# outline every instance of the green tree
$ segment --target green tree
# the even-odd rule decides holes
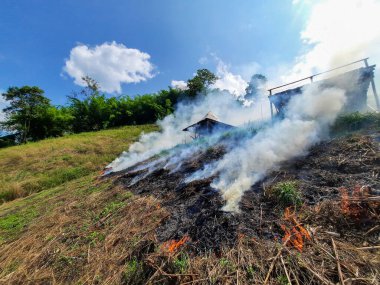
[[[254,74],[251,78],[249,84],[245,90],[246,92],[245,98],[251,100],[257,97],[263,88],[266,82],[267,82],[267,78],[264,75],[260,74]]]
[[[15,131],[19,133],[19,138],[21,142],[25,143],[29,137],[34,139],[34,135],[31,130],[39,127],[33,125],[36,120],[41,114],[42,111],[51,107],[49,99],[44,96],[44,91],[36,86],[25,86],[21,87],[9,87],[7,91],[1,95],[9,102],[9,106],[3,109],[6,119],[1,125],[6,129],[10,131]]]
[[[188,88],[187,93],[190,97],[194,97],[199,93],[205,91],[205,89],[214,83],[215,83],[218,78],[217,76],[207,69],[199,69],[196,74],[193,78],[188,80],[187,83]]]

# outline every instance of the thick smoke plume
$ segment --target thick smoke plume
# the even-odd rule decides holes
[[[251,121],[263,121],[269,119],[269,102],[266,96],[262,94],[255,100],[255,104],[250,104],[250,106],[242,106],[243,102],[237,100],[236,96],[225,91],[213,90],[206,95],[201,95],[193,101],[179,103],[174,113],[157,122],[161,131],[142,135],[139,141],[131,145],[128,152],[124,152],[120,157],[107,166],[115,171],[120,171],[132,166],[137,163],[147,159],[161,152],[172,148],[177,145],[192,141],[190,137],[181,130],[186,127],[200,120],[211,110],[222,122],[236,126],[240,126]]]
[[[134,179],[133,184],[144,178],[156,169],[161,168],[174,172],[180,169],[182,163],[201,150],[218,143],[221,135],[217,133],[201,143],[194,141],[184,144],[183,128],[200,119],[210,109],[219,114],[222,121],[241,126],[240,140],[222,141],[228,152],[222,157],[185,178],[185,183],[195,180],[210,177],[216,177],[211,186],[220,191],[226,202],[225,211],[238,211],[241,198],[244,192],[261,179],[270,171],[278,167],[282,162],[304,154],[314,144],[320,141],[326,136],[328,129],[344,106],[346,98],[343,90],[335,88],[322,89],[317,84],[313,84],[304,90],[303,94],[293,97],[290,101],[284,119],[268,125],[254,134],[247,131],[243,124],[250,120],[261,119],[253,115],[259,113],[260,102],[256,102],[249,107],[244,107],[232,95],[215,91],[204,97],[199,98],[195,103],[184,103],[179,105],[174,115],[169,116],[159,123],[162,131],[144,135],[141,137],[140,141],[132,145],[129,150],[109,165],[115,171],[120,171],[158,154],[164,150],[168,150],[166,154],[139,166],[133,171],[147,169],[148,171]]]
[[[317,84],[308,88],[299,96],[295,96],[289,103],[287,113],[284,119],[263,130],[253,137],[243,141],[240,145],[233,148],[220,160],[211,167],[207,166],[199,172],[192,175],[192,179],[188,181],[202,177],[209,177],[217,174],[217,178],[213,181],[212,186],[220,191],[226,202],[224,210],[229,211],[238,211],[238,204],[244,192],[257,182],[263,178],[267,172],[276,168],[280,163],[305,153],[309,147],[321,140],[326,133],[329,125],[333,123],[338,113],[344,105],[345,101],[344,91],[336,88],[324,89],[320,89]]]

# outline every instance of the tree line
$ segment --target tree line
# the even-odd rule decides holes
[[[126,125],[146,124],[155,122],[172,113],[177,103],[182,100],[193,100],[197,94],[202,93],[207,87],[215,82],[217,78],[213,73],[206,69],[199,69],[195,76],[187,81],[187,91],[169,87],[168,90],[162,90],[156,93],[137,96],[133,98],[129,96],[109,97],[100,92],[100,87],[96,81],[86,75],[83,79],[87,86],[67,97],[69,102],[64,106],[55,106],[45,95],[43,90],[35,86],[10,87],[2,96],[8,102],[7,107],[3,110],[6,119],[0,123],[0,128],[6,130],[11,134],[7,137],[0,138],[0,147],[11,144],[23,143],[40,140],[45,138],[62,136],[67,133],[75,133],[98,130]]]

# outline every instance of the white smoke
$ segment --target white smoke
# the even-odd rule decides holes
[[[214,83],[212,87],[215,88],[219,89],[223,91],[227,91],[236,96],[236,97],[240,97],[245,95],[245,90],[248,85],[246,81],[238,74],[234,74],[230,72],[228,66],[221,60],[215,56],[214,57],[217,62],[217,70],[216,74],[219,79]]]
[[[370,63],[375,64],[380,62],[380,27],[378,18],[380,14],[380,1],[376,0],[333,0],[305,1],[293,1],[294,9],[308,7],[310,8],[310,14],[304,28],[301,33],[301,39],[305,45],[304,52],[300,54],[292,64],[293,68],[281,76],[282,82],[286,83],[320,72],[358,60],[366,57],[370,57]],[[369,102],[374,105],[373,96],[369,96]],[[356,67],[360,66],[364,66],[364,63],[358,63]]]
[[[115,171],[121,171],[137,163],[147,159],[163,151],[171,148],[179,144],[190,141],[189,135],[182,131],[186,127],[201,120],[209,111],[213,112],[221,122],[235,126],[241,125],[250,121],[263,121],[269,118],[269,103],[266,97],[259,98],[256,104],[244,107],[241,102],[237,101],[236,97],[227,92],[223,92],[215,90],[210,92],[207,96],[201,95],[193,101],[179,103],[174,113],[157,122],[161,130],[160,131],[142,135],[139,141],[131,145],[128,152],[123,152],[122,155],[107,166]]]
[[[267,172],[279,166],[280,163],[305,153],[309,147],[321,140],[324,133],[329,125],[333,123],[338,113],[342,108],[345,102],[344,91],[333,88],[321,90],[317,86],[313,85],[305,90],[302,95],[293,97],[289,103],[286,117],[269,128],[265,129],[252,138],[245,141],[243,143],[226,154],[216,165],[214,164],[211,172],[206,175],[202,173],[203,176],[210,176],[218,174],[218,178],[215,179],[212,186],[220,190],[226,202],[224,210],[229,211],[238,211],[238,205],[243,194],[247,190],[254,184],[264,177]]]

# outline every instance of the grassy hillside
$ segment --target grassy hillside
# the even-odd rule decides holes
[[[379,274],[378,240],[380,204],[371,187],[378,190],[379,133],[377,124],[363,124],[372,128],[370,132],[358,123],[364,120],[354,116],[340,118],[336,127],[341,136],[312,148],[309,155],[290,162],[269,174],[265,181],[242,198],[242,213],[233,215],[219,211],[223,202],[219,194],[209,187],[210,180],[205,179],[186,184],[181,183],[187,168],[193,170],[223,153],[218,146],[193,155],[182,167],[182,173],[171,173],[166,169],[160,169],[143,178],[136,184],[131,183],[141,172],[124,173],[99,179],[99,171],[139,136],[140,132],[156,130],[155,126],[126,127],[121,129],[82,134],[1,150],[2,189],[7,189],[6,185],[22,185],[13,197],[26,196],[0,204],[0,284],[277,284],[338,284],[341,272],[346,284],[376,284]],[[358,189],[355,185],[369,185]],[[289,203],[297,206],[285,208]],[[33,184],[39,187],[24,187]]]
[[[51,139],[29,144],[0,149],[0,202],[0,243],[14,238],[25,229],[29,223],[47,211],[62,203],[61,198],[66,195],[70,196],[72,190],[81,191],[85,186],[87,190],[94,187],[93,181],[104,166],[115,158],[133,142],[137,139],[142,132],[148,132],[158,129],[153,125],[146,125],[142,126],[129,126],[116,129],[72,135],[60,138]],[[54,202],[49,202],[50,196],[59,199]],[[27,197],[21,200],[15,198]]]
[[[58,186],[64,184],[69,181],[92,174],[100,170],[127,148],[130,143],[136,140],[142,131],[147,132],[157,129],[154,125],[145,125],[143,126],[131,126],[115,129],[96,132],[91,132],[72,135],[61,138],[48,139],[38,142],[23,145],[0,149],[0,203],[11,200]]]

